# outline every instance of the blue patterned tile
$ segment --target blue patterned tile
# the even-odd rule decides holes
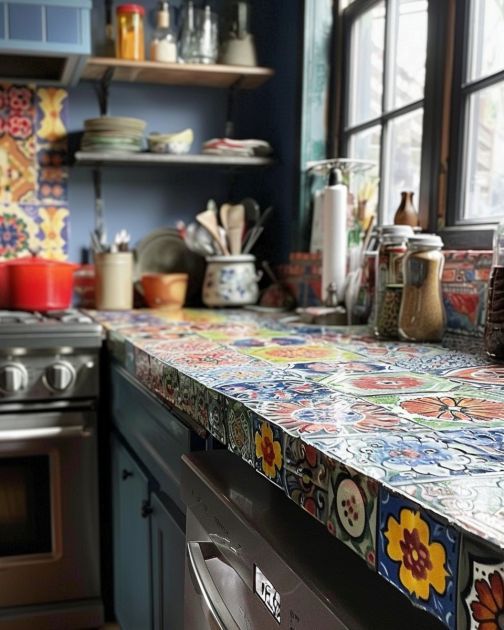
[[[284,450],[284,434],[279,428],[253,413],[254,449],[254,462],[256,470],[279,487],[283,489]]]
[[[457,577],[458,571],[459,534],[455,529],[420,511],[417,505],[382,488],[380,494],[378,540],[378,573],[407,596],[413,604],[428,611],[438,618],[450,628],[456,628]]]

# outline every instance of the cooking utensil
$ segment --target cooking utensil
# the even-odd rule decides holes
[[[230,247],[231,255],[240,255],[242,244],[242,238],[245,226],[245,208],[241,203],[230,207],[227,218],[228,223],[227,234]]]
[[[261,216],[260,207],[257,201],[252,198],[248,197],[243,199],[240,203],[244,206],[245,210],[245,216],[247,228],[255,226],[259,220],[260,216]]]
[[[222,225],[227,232],[228,226],[228,219],[229,209],[231,208],[231,204],[227,203],[223,204],[222,203],[219,213],[219,217]]]
[[[56,261],[35,257],[26,257],[3,263],[7,269],[9,292],[9,307],[18,310],[61,310],[69,308],[72,299],[74,279],[73,275],[78,266],[71,263]]]
[[[219,227],[217,222],[216,213],[208,209],[195,216],[198,223],[204,227],[212,237],[214,239],[220,254],[229,255],[229,250],[225,241],[221,241],[221,235],[218,228]]]
[[[257,226],[251,230],[245,246],[243,248],[243,253],[245,254],[249,253],[263,232],[265,228],[261,226],[257,227]]]

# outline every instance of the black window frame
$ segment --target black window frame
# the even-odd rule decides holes
[[[464,81],[469,56],[470,0],[428,0],[428,25],[423,124],[420,197],[417,201],[421,228],[441,234],[447,249],[490,249],[495,223],[461,223],[457,221],[462,192],[461,180],[463,171],[465,138],[464,130],[465,118],[463,110],[466,93],[496,83],[504,77],[504,71],[469,83]],[[333,50],[339,53],[335,59],[331,97],[331,137],[329,148],[332,155],[347,156],[349,132],[372,126],[371,122],[378,124],[414,109],[415,102],[403,108],[397,108],[361,125],[348,125],[350,77],[351,32],[353,24],[358,17],[379,3],[381,0],[354,0],[346,9],[338,13]],[[448,132],[448,155],[442,155],[442,135]],[[452,37],[453,53],[447,59],[447,44]],[[440,199],[441,179],[445,179],[445,198]],[[384,56],[386,60],[388,41],[386,19]],[[387,67],[385,62],[383,83],[385,88]],[[440,226],[439,205],[444,217]],[[391,0],[384,0],[387,10]],[[384,159],[383,145],[380,159]],[[461,50],[460,41],[465,42]],[[448,110],[448,120],[444,119]]]
[[[461,183],[465,177],[465,149],[467,141],[467,118],[466,113],[470,95],[485,88],[504,81],[504,69],[485,77],[474,80],[466,80],[470,53],[470,43],[469,39],[471,11],[471,0],[457,0],[454,26],[456,39],[464,43],[461,54],[454,54],[451,96],[450,145],[450,159],[448,169],[448,197],[446,205],[446,227],[440,232],[448,246],[459,248],[490,249],[496,222],[481,221],[465,222],[460,219],[463,202],[463,187]]]

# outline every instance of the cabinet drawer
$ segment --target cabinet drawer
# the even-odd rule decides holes
[[[112,403],[113,423],[160,485],[161,490],[169,496],[184,513],[185,507],[181,497],[180,483],[181,469],[181,456],[190,452],[191,440],[191,432],[173,414],[142,388],[126,373],[120,367],[112,366]]]

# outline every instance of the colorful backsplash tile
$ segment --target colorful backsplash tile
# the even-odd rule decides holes
[[[33,86],[2,84],[0,88],[0,261],[28,255],[34,251],[46,258],[59,260],[67,258],[69,230],[69,211],[67,205],[67,150],[68,94],[65,89],[48,87],[38,89]]]

